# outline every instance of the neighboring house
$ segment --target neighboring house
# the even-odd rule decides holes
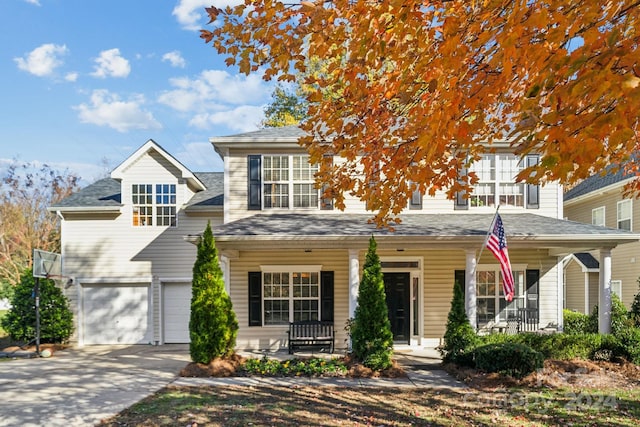
[[[565,193],[564,198],[564,209],[566,218],[570,220],[627,231],[637,232],[640,226],[640,206],[636,205],[637,199],[623,197],[624,185],[634,178],[621,171],[604,175],[595,175],[585,180]],[[565,261],[565,277],[566,283],[565,304],[566,308],[584,313],[590,313],[595,305],[599,305],[600,257],[600,251],[595,249],[585,253],[570,255]],[[638,283],[640,276],[640,241],[611,249],[611,274],[609,278],[611,290],[619,296],[628,308],[639,290]]]
[[[323,200],[314,185],[315,168],[297,142],[302,133],[297,127],[284,127],[210,139],[224,161],[224,181],[219,174],[192,174],[151,140],[114,171],[110,179],[97,182],[50,209],[61,215],[64,274],[75,278],[67,293],[72,296],[78,316],[79,343],[163,343],[188,341],[189,285],[195,254],[195,245],[207,221],[211,220],[226,284],[240,325],[237,348],[272,349],[287,347],[288,321],[314,319],[334,321],[337,348],[347,346],[346,323],[354,314],[362,268],[370,236],[375,236],[384,274],[390,318],[396,346],[435,346],[441,342],[451,301],[454,279],[464,283],[466,306],[471,323],[482,329],[518,316],[519,308],[528,308],[545,328],[561,329],[564,288],[562,262],[567,255],[597,249],[609,249],[640,238],[630,232],[563,220],[561,187],[553,183],[541,187],[513,182],[514,175],[537,157],[518,158],[509,153],[508,144],[498,145],[495,153],[487,155],[473,166],[480,180],[469,198],[447,199],[443,191],[430,198],[415,193],[394,232],[367,223],[372,215],[358,199],[346,199],[346,212],[334,210],[331,200]],[[479,255],[496,208],[499,203],[516,283],[516,298],[508,305],[501,295],[502,283],[499,264],[487,249]],[[165,213],[165,185],[175,185],[175,217]]]

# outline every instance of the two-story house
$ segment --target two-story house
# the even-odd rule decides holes
[[[565,193],[564,198],[565,216],[570,220],[622,230],[632,231],[637,230],[640,223],[640,209],[634,209],[634,203],[637,199],[624,196],[624,185],[634,178],[621,171],[604,175],[597,174],[583,181]],[[588,314],[599,304],[599,287],[600,273],[599,250],[573,254],[565,260],[565,280],[566,284],[565,301],[566,308]],[[628,308],[639,290],[638,281],[640,277],[640,241],[612,249],[611,254],[611,273],[610,282],[611,290],[618,295]]]
[[[464,283],[466,307],[471,323],[479,329],[515,317],[521,307],[534,311],[541,327],[562,328],[563,289],[563,258],[572,253],[600,250],[606,271],[612,248],[640,237],[627,231],[563,220],[562,189],[554,183],[542,187],[515,182],[513,177],[536,157],[521,159],[509,152],[508,144],[500,145],[472,167],[480,179],[470,196],[449,200],[443,192],[431,197],[414,194],[394,231],[378,229],[368,222],[372,215],[360,200],[347,199],[345,212],[334,209],[331,200],[324,200],[313,182],[316,169],[297,142],[302,133],[297,127],[283,127],[211,139],[214,148],[224,161],[224,175],[192,173],[151,140],[111,173],[111,177],[90,186],[52,208],[62,219],[63,272],[74,279],[67,291],[74,301],[79,343],[163,343],[188,341],[188,328],[191,268],[195,259],[195,244],[207,221],[211,220],[226,284],[239,321],[237,348],[272,349],[287,347],[287,322],[310,319],[334,321],[337,348],[347,346],[346,324],[355,312],[359,282],[370,236],[375,236],[383,270],[390,318],[396,346],[434,346],[440,344],[449,311],[454,280]],[[480,253],[498,204],[506,232],[516,289],[514,301],[507,303],[503,297],[500,266],[487,249]]]

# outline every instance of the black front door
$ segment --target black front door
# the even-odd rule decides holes
[[[384,279],[387,305],[389,318],[393,335],[394,343],[410,344],[410,273],[384,273]]]

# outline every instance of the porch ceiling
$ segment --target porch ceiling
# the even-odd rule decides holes
[[[435,249],[455,248],[468,249],[478,248],[482,245],[493,218],[493,214],[417,214],[400,216],[402,222],[395,226],[394,231],[378,228],[369,222],[371,216],[364,214],[305,214],[294,213],[290,214],[259,214],[215,227],[213,231],[219,249],[252,250],[259,249],[263,250],[288,248],[319,249],[361,249],[365,247],[370,236],[374,236],[379,247],[383,249],[423,249],[427,247]],[[543,248],[556,255],[572,252],[614,247],[620,244],[640,241],[640,235],[626,231],[531,214],[501,214],[510,249]],[[195,242],[199,236],[186,236],[187,240]]]

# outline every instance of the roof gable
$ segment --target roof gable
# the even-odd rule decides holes
[[[204,184],[192,172],[176,159],[172,156],[158,144],[154,140],[150,139],[130,156],[111,172],[111,178],[120,181],[123,179],[127,169],[132,166],[135,162],[143,156],[153,151],[159,154],[179,171],[181,178],[185,179],[198,190],[205,190],[206,188]]]

